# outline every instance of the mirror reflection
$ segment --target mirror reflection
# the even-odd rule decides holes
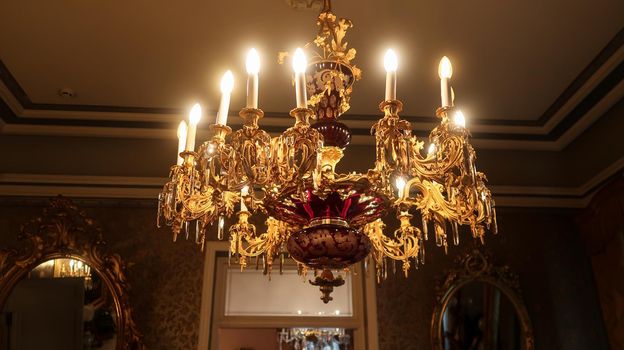
[[[442,315],[442,332],[443,350],[471,350],[492,349],[511,350],[522,349],[521,327],[516,309],[511,300],[495,285],[481,281],[472,281],[455,290],[449,298]]]
[[[66,258],[47,260],[31,270],[25,278],[15,285],[2,311],[2,344],[4,349],[15,350],[25,350],[46,349],[51,350],[116,349],[116,329],[117,317],[113,298],[97,272],[81,260]]]

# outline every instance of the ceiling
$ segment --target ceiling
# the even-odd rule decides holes
[[[85,137],[134,139],[175,141],[175,126],[195,100],[204,104],[209,111],[199,136],[214,119],[219,99],[219,80],[225,69],[232,69],[236,80],[230,112],[232,124],[240,124],[239,118],[233,117],[244,104],[245,85],[244,62],[247,49],[255,46],[261,54],[260,105],[267,115],[260,123],[273,133],[293,124],[287,113],[295,104],[290,67],[277,64],[278,51],[292,50],[312,40],[316,34],[316,9],[294,9],[290,3],[306,4],[317,0],[150,1],[146,0],[121,1],[33,0],[29,1],[5,1],[0,4],[0,143],[17,144],[30,137]],[[453,85],[457,104],[465,111],[476,147],[491,150],[491,159],[523,155],[523,159],[542,159],[545,168],[573,160],[574,141],[616,107],[624,96],[624,4],[623,0],[532,1],[510,0],[424,0],[418,1],[334,0],[333,11],[340,17],[351,18],[356,26],[346,35],[350,46],[359,50],[354,63],[363,69],[363,79],[356,84],[351,102],[352,108],[342,119],[354,130],[354,145],[371,145],[370,127],[380,114],[378,107],[384,91],[383,53],[392,46],[399,55],[398,97],[406,104],[402,116],[411,121],[418,135],[426,136],[436,122],[433,116],[439,101],[438,60],[446,54],[454,65]],[[71,98],[60,97],[58,90],[71,87],[77,95]],[[612,149],[611,161],[623,155]],[[609,117],[609,123],[618,123],[619,118]],[[555,158],[552,152],[569,152]],[[38,172],[28,165],[22,171]],[[600,163],[594,173],[606,167]]]
[[[4,2],[0,7],[0,59],[31,101],[36,104],[62,104],[169,109],[185,109],[196,99],[215,109],[219,98],[219,76],[227,69],[234,70],[237,80],[231,109],[237,110],[244,105],[244,61],[246,50],[254,45],[262,53],[261,108],[268,112],[288,112],[294,105],[294,91],[290,84],[290,67],[276,64],[277,52],[303,45],[314,37],[316,11],[294,11],[285,0],[182,1],[55,1],[36,0],[24,2]],[[439,103],[437,61],[447,54],[455,65],[454,84],[458,103],[471,118],[505,120],[538,120],[583,70],[624,26],[624,4],[621,0],[545,1],[415,1],[335,0],[334,13],[352,19],[357,26],[348,33],[349,44],[359,50],[356,62],[364,71],[364,77],[355,90],[350,113],[354,115],[379,115],[377,107],[384,90],[382,57],[386,48],[394,47],[400,56],[398,95],[405,101],[405,116],[431,116]],[[77,97],[68,99],[59,96],[58,90],[66,87],[74,89]]]

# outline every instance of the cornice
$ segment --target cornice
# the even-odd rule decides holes
[[[151,199],[155,201],[162,187],[168,179],[157,177],[90,176],[78,175],[6,174],[0,174],[0,196],[29,197],[49,197],[61,194],[65,196],[74,198]],[[586,208],[594,194],[607,182],[616,176],[623,176],[624,162],[624,156],[581,185],[574,187],[518,186],[510,185],[490,185],[498,206],[507,207],[541,207],[564,208]]]
[[[614,105],[624,98],[624,29],[621,29],[605,47],[540,117],[532,120],[484,119],[475,119],[470,126],[475,146],[483,148],[557,151],[562,150]],[[43,104],[32,102],[17,81],[0,60],[0,117],[6,125],[0,130],[0,134],[17,135],[36,135],[141,138],[172,138],[175,134],[176,122],[185,111],[179,109],[109,106]],[[353,130],[353,144],[370,145],[375,140],[370,136],[370,128],[379,115],[345,115],[341,120]],[[277,133],[292,125],[292,121],[286,113],[266,112],[261,126],[271,133]],[[402,116],[411,123],[417,135],[426,137],[428,132],[437,122],[436,117]],[[242,125],[239,118],[233,115],[229,118],[233,127]]]

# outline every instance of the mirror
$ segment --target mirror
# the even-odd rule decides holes
[[[43,262],[31,270],[12,290],[2,310],[2,339],[8,339],[7,349],[38,349],[64,347],[69,343],[81,349],[115,349],[117,316],[111,294],[100,275],[88,265],[79,260],[68,258],[57,258]]]
[[[497,267],[491,264],[491,257],[477,248],[459,256],[456,268],[450,271],[438,288],[438,301],[432,322],[432,338],[433,348],[437,350],[477,350],[484,349],[529,350],[534,349],[532,331],[528,314],[520,296],[518,277],[509,271],[508,267]]]
[[[134,323],[127,291],[129,287],[125,275],[125,266],[119,255],[107,253],[100,229],[89,218],[70,201],[62,197],[51,200],[49,207],[44,210],[41,216],[23,225],[18,237],[22,245],[17,249],[0,249],[0,309],[2,313],[0,320],[0,348],[11,350],[47,349],[51,350],[118,349],[142,349],[141,336]]]
[[[442,315],[442,326],[443,350],[497,349],[518,350],[522,349],[521,331],[517,313],[513,304],[505,294],[498,288],[491,284],[479,281],[472,281],[458,288],[449,299]]]

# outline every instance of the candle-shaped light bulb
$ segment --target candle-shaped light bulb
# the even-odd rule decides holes
[[[404,178],[403,177],[399,177],[395,180],[395,184],[398,191],[398,196],[401,197],[403,196],[403,192],[406,185],[406,182]]]
[[[438,71],[440,79],[448,78],[449,80],[452,76],[453,72],[451,63],[448,57],[444,56],[440,61]]]
[[[177,165],[182,165],[183,161],[183,159],[180,155],[181,152],[185,151],[187,138],[188,129],[187,124],[185,121],[181,121],[178,128],[177,133],[178,140]]]
[[[229,70],[224,73],[224,74],[221,80],[220,87],[222,95],[223,94],[231,94],[233,87],[234,81],[232,72]]]
[[[258,75],[260,67],[260,61],[259,56],[256,50],[253,47],[249,52],[247,56],[246,65],[246,69],[248,74],[247,83],[247,100],[246,107],[251,108],[258,109]]]
[[[453,73],[451,62],[445,55],[441,60],[439,65],[438,72],[441,82],[441,97],[442,107],[447,107],[452,106],[453,100],[452,93],[452,89],[450,86],[450,79]]]
[[[227,120],[229,109],[231,93],[233,88],[234,81],[232,72],[228,69],[222,77],[220,86],[222,95],[221,94],[221,99],[217,117],[216,124],[225,125],[227,124]]]
[[[241,194],[240,192],[241,197],[241,201],[240,203],[241,207],[241,211],[246,211],[248,210],[244,199],[249,193],[249,188],[248,186],[244,186],[241,190]]]
[[[307,67],[307,61],[304,53],[301,48],[297,48],[294,54],[292,63],[295,74],[295,82],[296,94],[297,108],[307,108],[307,102],[306,79],[305,74]]]
[[[193,105],[189,114],[189,122],[188,127],[187,138],[185,147],[186,151],[194,151],[196,135],[197,125],[201,119],[202,114],[202,110],[200,105],[197,103]]]
[[[396,85],[397,77],[398,59],[396,55],[392,49],[388,49],[384,57],[384,65],[386,72],[386,81],[385,100],[396,100]]]
[[[465,128],[466,122],[465,117],[462,111],[460,110],[458,110],[454,115],[453,121],[456,126],[460,127]]]
[[[307,60],[303,51],[301,48],[297,48],[295,51],[292,64],[293,64],[293,69],[295,73],[304,73],[307,69]]]
[[[246,61],[246,70],[248,74],[257,74],[259,73],[260,65],[260,61],[259,56],[255,48],[252,48],[248,53]]]

